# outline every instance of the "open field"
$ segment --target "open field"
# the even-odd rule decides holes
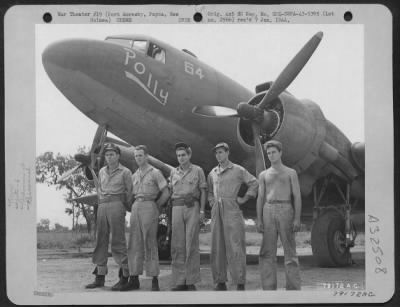
[[[48,232],[37,232],[37,249],[77,249],[87,247],[94,248],[95,243],[92,237],[85,233],[75,233],[71,231],[65,232],[59,232],[52,231]],[[296,246],[299,248],[305,248],[310,247],[311,239],[311,235],[310,231],[301,231],[296,234]],[[260,246],[261,240],[261,234],[254,231],[252,227],[247,227],[248,229],[246,233],[246,246]],[[210,246],[211,238],[211,233],[207,231],[200,233],[200,245],[206,246]],[[364,233],[359,233],[355,242],[357,246],[364,246]],[[278,248],[282,245],[278,242]],[[127,237],[130,234],[126,233]]]
[[[84,289],[84,285],[92,281],[94,277],[91,273],[94,267],[91,260],[91,255],[95,242],[88,240],[88,234],[74,234],[70,232],[49,232],[47,233],[38,233],[38,247],[37,260],[37,290],[53,293],[60,292],[66,293],[75,292],[88,292],[110,291],[111,286],[117,281],[117,274],[118,268],[112,257],[109,257],[109,273],[106,278],[106,286],[100,289],[90,290]],[[355,289],[364,289],[365,277],[364,233],[360,234],[356,241],[356,247],[352,249],[354,264],[348,267],[338,268],[320,268],[315,265],[311,254],[310,237],[309,230],[296,234],[297,250],[301,267],[302,288],[308,290],[330,290],[326,288],[340,282],[350,285]],[[255,232],[246,232],[247,258],[247,275],[246,290],[261,290],[260,277],[258,266],[258,255],[261,235]],[[201,269],[201,282],[197,284],[198,291],[212,291],[213,285],[209,263],[210,251],[210,231],[200,233]],[[161,291],[169,291],[171,279],[170,261],[160,261],[160,285]],[[278,247],[278,287],[284,290],[285,284],[283,257],[283,249]],[[141,291],[149,291],[151,279],[145,276],[141,276]],[[235,286],[228,283],[228,288],[234,290]]]
[[[62,292],[66,293],[79,292],[92,292],[111,291],[111,287],[118,279],[118,266],[110,256],[109,261],[109,273],[106,277],[106,286],[100,289],[88,290],[84,288],[85,284],[92,282],[94,277],[91,273],[94,267],[91,261],[91,249],[83,248],[81,253],[75,253],[65,250],[42,250],[38,251],[37,270],[37,290],[52,293]],[[338,268],[320,268],[315,265],[309,249],[298,249],[301,272],[302,284],[302,290],[331,290],[338,283],[349,285],[353,289],[359,290],[365,288],[365,263],[364,250],[357,247],[353,253],[353,266]],[[261,290],[260,277],[258,262],[258,248],[248,248],[246,290]],[[213,289],[212,277],[209,262],[209,248],[201,246],[201,281],[196,285],[199,291],[209,291]],[[170,261],[160,261],[160,268],[161,272],[159,278],[161,291],[168,291],[171,287],[171,278]],[[285,281],[282,249],[278,249],[278,288],[282,290],[285,286]],[[140,276],[141,287],[140,291],[149,291],[151,284],[151,278],[144,276]],[[235,285],[228,283],[228,289],[235,290]]]

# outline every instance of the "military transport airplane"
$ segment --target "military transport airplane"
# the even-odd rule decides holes
[[[232,161],[241,164],[254,174],[258,174],[268,166],[262,145],[272,138],[282,142],[284,147],[283,162],[298,171],[303,199],[303,222],[308,216],[312,222],[311,243],[314,256],[320,266],[338,266],[351,264],[351,248],[357,235],[355,213],[364,211],[365,148],[363,143],[352,143],[335,125],[325,118],[318,104],[306,99],[300,100],[286,90],[316,49],[323,36],[321,31],[312,37],[286,67],[274,82],[266,82],[256,86],[254,93],[202,62],[190,51],[177,49],[157,39],[141,35],[119,35],[107,37],[104,41],[84,39],[74,39],[57,42],[48,46],[42,55],[43,65],[48,75],[57,88],[82,112],[99,125],[89,154],[75,157],[81,164],[63,175],[61,181],[81,166],[85,168],[88,179],[96,178],[96,173],[103,164],[102,152],[105,142],[114,142],[122,149],[121,162],[132,170],[136,168],[133,156],[134,145],[146,144],[153,155],[149,162],[159,168],[167,177],[176,160],[174,145],[178,140],[188,142],[193,148],[192,162],[203,167],[207,174],[216,163],[211,150],[216,143],[223,141],[230,144]],[[255,217],[255,202],[251,202],[242,207],[246,217]],[[108,130],[126,142],[107,137]],[[79,201],[96,202],[93,197],[89,196]]]

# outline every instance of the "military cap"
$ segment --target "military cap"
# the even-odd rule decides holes
[[[104,153],[106,153],[108,151],[113,151],[117,153],[118,154],[120,154],[120,148],[114,144],[113,143],[109,143],[105,145],[104,149]]]
[[[179,142],[175,144],[175,150],[182,149],[186,150],[186,149],[190,148],[190,146],[183,142]]]
[[[265,150],[266,150],[271,147],[275,147],[280,151],[282,151],[282,143],[276,140],[271,140],[267,142],[266,142],[264,146]]]
[[[223,148],[227,151],[229,151],[229,145],[227,143],[223,142],[219,143],[213,148],[214,153],[217,149],[221,148]]]

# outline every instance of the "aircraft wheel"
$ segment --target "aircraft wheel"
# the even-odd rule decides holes
[[[351,264],[351,254],[349,248],[345,246],[345,222],[343,217],[337,211],[330,210],[319,216],[312,227],[311,236],[311,241],[313,256],[318,265],[324,267],[330,267],[345,266]]]
[[[170,240],[167,240],[167,232],[168,228],[167,227],[163,225],[159,225],[158,228],[157,238],[158,246],[158,251],[159,259],[162,260],[167,260],[169,259],[171,254],[170,249]]]

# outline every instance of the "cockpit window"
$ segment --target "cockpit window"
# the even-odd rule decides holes
[[[147,41],[141,40],[135,40],[133,43],[133,49],[134,49],[140,52],[145,53],[146,53],[147,47]]]
[[[166,53],[165,49],[156,44],[152,42],[148,42],[147,40],[136,40],[121,38],[111,37],[107,37],[106,40],[120,45],[126,47],[135,49],[135,50],[148,55],[150,57],[161,63],[165,64],[166,60]]]
[[[165,50],[156,44],[151,42],[149,43],[149,47],[147,55],[164,64],[165,64],[166,56]]]
[[[123,46],[126,47],[132,48],[132,40],[128,39],[124,39],[108,37],[108,38],[105,39],[108,41],[110,41]]]

